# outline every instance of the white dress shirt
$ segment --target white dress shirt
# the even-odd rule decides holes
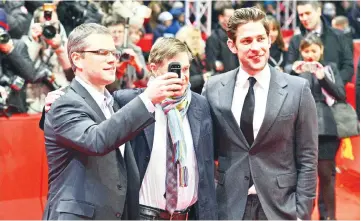
[[[156,119],[154,131],[154,140],[150,159],[140,190],[140,204],[143,205],[165,210],[166,200],[164,196],[165,192],[166,176],[166,170],[167,130],[167,118],[160,106],[157,104],[155,111],[155,119]],[[192,205],[198,200],[198,171],[197,164],[189,122],[186,115],[183,120],[183,127],[187,151],[185,164],[188,169],[188,187],[179,187],[179,179],[177,178],[178,186],[177,184],[178,192],[178,201],[176,210],[183,210]]]
[[[234,91],[232,103],[232,112],[239,126],[240,124],[240,120],[243,106],[245,98],[248,92],[249,87],[249,83],[248,78],[253,77],[257,80],[253,88],[255,97],[255,103],[253,123],[253,130],[254,138],[255,140],[260,129],[265,115],[267,99],[268,94],[271,75],[270,70],[267,64],[264,69],[259,73],[253,76],[250,75],[247,73],[240,67],[237,76]],[[254,185],[249,189],[249,194],[256,194],[256,191]]]
[[[110,93],[109,93],[107,89],[105,89],[104,93],[101,93],[98,91],[93,87],[85,82],[80,78],[77,76],[75,76],[75,78],[89,93],[96,102],[100,108],[104,115],[106,119],[109,119],[113,113],[113,106],[114,100]],[[125,144],[124,144],[119,147],[119,148],[121,152],[122,156],[124,156],[124,152]]]

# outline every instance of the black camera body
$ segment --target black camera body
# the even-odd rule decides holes
[[[22,78],[16,75],[12,77],[11,78],[5,75],[2,75],[0,78],[0,86],[2,86],[5,90],[8,95],[8,98],[10,97],[12,93],[17,92],[18,92],[22,89],[25,84],[25,80]],[[0,96],[0,111],[7,113],[9,107],[8,103],[8,99],[6,99],[5,99]]]
[[[10,41],[11,37],[7,31],[3,29],[0,28],[0,44],[6,44]]]
[[[37,76],[42,76],[41,81],[44,84],[48,87],[50,91],[56,90],[61,88],[61,86],[56,83],[54,74],[53,73],[47,66],[48,65],[42,64],[44,65],[40,65],[36,70],[37,74]]]
[[[43,30],[43,36],[48,39],[51,39],[55,37],[57,33],[57,29],[49,22],[45,22],[42,26]]]

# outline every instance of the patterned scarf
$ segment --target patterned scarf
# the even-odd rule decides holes
[[[191,96],[190,83],[185,92],[182,96],[176,97],[167,98],[160,104],[163,110],[167,117],[167,125],[169,129],[173,146],[173,151],[175,154],[174,163],[178,165],[179,173],[179,186],[184,187],[188,186],[188,171],[185,165],[185,159],[187,151],[183,128],[183,119],[186,114],[190,104],[191,100]]]

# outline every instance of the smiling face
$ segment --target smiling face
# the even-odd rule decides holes
[[[115,45],[113,39],[111,35],[101,34],[90,34],[85,40],[87,46],[80,52],[76,52],[72,53],[72,57],[73,62],[79,71],[79,75],[86,79],[85,80],[94,85],[107,85],[113,83],[115,80],[115,74],[116,70],[115,66],[116,56],[115,57],[116,50]]]
[[[230,39],[227,42],[229,49],[235,54],[237,54],[242,69],[246,71],[249,75],[254,75],[258,73],[263,70],[266,65],[268,61],[269,55],[269,50],[271,42],[266,32],[266,29],[261,21],[252,21],[247,23],[239,25],[235,33],[235,42]]]

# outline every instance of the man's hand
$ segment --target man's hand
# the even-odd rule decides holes
[[[178,75],[175,73],[166,73],[166,74],[156,77],[156,78],[149,81],[147,89],[144,92],[154,105],[159,103],[163,101],[165,99],[169,97],[177,96],[181,96],[182,94],[182,79],[178,78]]]
[[[10,39],[8,43],[4,44],[0,44],[0,52],[5,53],[3,54],[8,54],[12,52],[14,48],[14,45],[12,40]]]
[[[34,23],[31,28],[31,35],[34,40],[38,42],[43,30],[40,23]]]
[[[64,88],[61,88],[59,89],[48,93],[45,99],[45,112],[48,112],[51,108],[52,103],[56,102],[54,101],[56,100],[60,97],[65,94],[62,90]]]

